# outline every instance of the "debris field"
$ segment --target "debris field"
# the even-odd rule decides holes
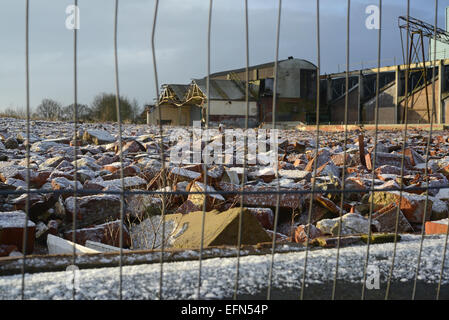
[[[192,163],[193,152],[187,150],[181,163],[170,161],[173,151],[186,141],[175,137],[195,134],[193,129],[167,126],[163,128],[162,143],[158,126],[122,125],[122,147],[119,143],[118,125],[110,123],[81,123],[75,140],[73,123],[41,121],[32,121],[28,141],[26,131],[26,121],[2,118],[0,124],[0,256],[20,256],[23,252],[23,236],[27,206],[29,202],[26,254],[66,253],[62,244],[75,240],[81,253],[86,246],[99,251],[112,251],[121,245],[127,250],[148,250],[164,248],[193,249],[200,247],[202,238],[204,247],[237,246],[240,232],[242,245],[255,245],[272,242],[275,236],[277,243],[332,247],[356,244],[399,241],[401,234],[421,234],[423,224],[425,234],[445,234],[448,228],[449,198],[449,131],[433,131],[426,167],[426,151],[429,135],[428,131],[412,129],[407,132],[407,139],[404,149],[402,143],[403,131],[398,129],[380,130],[375,146],[375,132],[361,129],[349,131],[345,142],[343,132],[320,131],[318,150],[316,154],[316,131],[277,130],[278,139],[275,146],[269,142],[274,131],[268,129],[266,137],[257,141],[256,155],[250,153],[245,164],[237,158],[245,147],[244,140],[237,137],[231,140],[231,160],[217,155],[215,163]],[[225,151],[225,136],[221,129],[202,136],[200,143],[202,150]],[[31,192],[27,193],[27,145],[30,151],[29,178]],[[123,229],[120,220],[123,207]],[[122,228],[124,241],[119,241]],[[248,161],[255,156],[258,162]]]

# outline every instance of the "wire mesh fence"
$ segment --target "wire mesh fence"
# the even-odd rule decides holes
[[[114,187],[92,183],[79,187],[78,181],[84,166],[80,161],[82,139],[78,114],[78,47],[77,28],[73,28],[73,99],[75,108],[71,144],[73,169],[71,182],[59,188],[39,189],[32,188],[35,176],[31,153],[33,149],[30,111],[29,24],[29,0],[25,12],[26,36],[26,116],[24,188],[0,190],[0,195],[13,198],[25,195],[22,248],[23,256],[6,259],[0,266],[4,275],[4,286],[18,282],[6,274],[17,273],[17,262],[21,265],[20,289],[15,291],[23,299],[31,298],[40,280],[32,278],[36,271],[55,272],[66,266],[110,267],[118,269],[113,288],[119,300],[136,297],[131,293],[138,285],[157,287],[148,297],[158,299],[187,297],[197,299],[222,297],[238,299],[248,294],[251,282],[257,282],[259,295],[269,299],[276,298],[273,292],[282,297],[307,298],[308,292],[317,291],[316,274],[321,267],[326,273],[326,281],[318,285],[326,298],[339,299],[338,285],[348,288],[348,282],[355,271],[360,277],[350,285],[351,298],[365,299],[371,286],[373,259],[376,267],[383,270],[385,284],[384,299],[390,299],[392,287],[402,285],[394,269],[408,265],[407,283],[401,297],[415,299],[423,276],[421,269],[434,271],[433,287],[435,299],[439,299],[443,289],[447,291],[448,271],[445,263],[449,228],[438,237],[425,236],[433,202],[442,200],[434,197],[448,189],[445,167],[436,168],[432,160],[443,158],[444,150],[438,155],[434,143],[448,144],[446,135],[434,132],[434,116],[436,112],[436,43],[438,32],[438,0],[435,0],[434,32],[427,30],[434,38],[433,62],[431,113],[426,129],[415,127],[410,130],[408,118],[410,98],[409,81],[413,56],[408,33],[405,78],[405,93],[402,124],[390,132],[379,129],[379,115],[382,111],[380,77],[382,42],[382,0],[378,2],[379,16],[374,124],[372,128],[349,129],[351,20],[351,0],[346,2],[346,63],[344,105],[344,119],[340,132],[328,133],[329,127],[320,117],[322,104],[320,79],[321,59],[320,1],[316,0],[316,48],[317,54],[316,77],[315,124],[312,132],[278,130],[279,46],[282,16],[282,0],[277,3],[277,23],[273,69],[272,118],[267,130],[250,128],[250,64],[248,14],[248,1],[244,0],[245,22],[246,64],[244,73],[245,131],[230,134],[231,151],[219,147],[231,159],[240,161],[231,183],[222,183],[225,162],[207,162],[201,152],[203,142],[228,141],[228,133],[211,126],[211,90],[216,90],[211,83],[211,25],[214,2],[210,0],[207,35],[207,69],[203,125],[182,134],[195,136],[195,129],[200,132],[198,161],[187,165],[181,161],[177,166],[170,162],[177,141],[169,143],[167,137],[175,129],[163,125],[163,109],[156,98],[158,126],[152,127],[153,157],[157,154],[159,165],[141,189],[130,188],[128,177],[139,176],[136,170],[129,175],[126,157],[129,139],[123,136],[123,128],[128,129],[133,126],[122,124],[121,113],[117,35],[119,27],[119,1],[115,0],[114,23],[114,64],[117,123],[113,126],[117,133],[115,177],[120,182]],[[46,195],[67,201],[71,199],[71,243],[71,254],[57,257],[60,265],[38,265],[49,258],[28,255],[28,228],[35,195]],[[81,255],[79,245],[80,230],[89,226],[80,222],[84,198],[99,195],[115,196],[114,206],[118,206],[118,244],[107,255]],[[158,250],[128,251],[125,236],[129,216],[130,198],[139,195],[157,198],[159,223],[152,243],[160,235]],[[180,225],[177,234],[167,234],[167,221],[173,213],[173,199],[182,200],[183,205],[195,197],[196,203],[185,214],[201,211],[196,220],[199,244],[187,250],[175,251],[169,245],[190,226]],[[226,213],[227,209],[238,208],[230,243],[224,248],[212,247],[207,231],[211,208]],[[257,232],[247,227],[247,207],[263,207],[273,212],[270,242],[247,247],[248,233]],[[155,43],[159,1],[155,0],[151,42],[156,96],[161,97]],[[245,179],[255,171],[254,154],[267,147],[270,141],[269,172],[259,172],[255,180]],[[414,247],[400,246],[400,239],[405,238],[403,225],[412,222],[416,230]],[[171,287],[179,285],[172,277],[180,271],[182,280],[189,283],[186,295],[170,295]],[[89,298],[76,284],[78,268],[73,268],[70,289],[72,299]],[[285,222],[286,210],[292,210],[292,225],[300,221],[286,238],[281,235],[280,223]],[[389,213],[389,232],[383,232],[374,226],[386,207]],[[130,266],[144,270],[147,263],[153,275],[148,278],[131,275]],[[226,276],[224,294],[214,293],[212,281]],[[306,145],[290,144],[288,137],[294,137],[308,141],[308,162],[304,164]],[[306,173],[302,178],[286,182],[287,171]],[[348,244],[357,243],[358,256],[349,258]],[[317,214],[324,209],[332,214],[332,219],[317,219]],[[385,134],[397,141],[388,148],[382,145]],[[430,243],[434,265],[429,265],[425,243]],[[334,222],[324,238],[324,222],[317,228],[320,220]],[[409,34],[410,1],[407,1],[406,30]],[[178,182],[175,178],[184,177],[185,189],[177,189]],[[380,233],[391,246],[377,245]],[[191,261],[176,270],[172,261]],[[214,206],[209,202],[223,199],[228,205]],[[263,275],[250,273],[251,267],[264,269]],[[301,262],[293,270],[288,256]],[[292,153],[303,154],[303,158],[287,159]],[[373,146],[365,156],[365,140]],[[227,257],[225,261],[217,263],[212,257]],[[381,206],[376,194],[386,196]],[[253,255],[265,260],[243,260]],[[328,151],[338,150],[339,160]],[[224,267],[220,275],[210,271]],[[363,201],[365,217],[359,213]],[[321,249],[320,243],[334,249]],[[284,275],[292,273],[293,280]],[[284,291],[277,286],[283,282]],[[189,150],[189,157],[197,152]],[[353,226],[349,219],[356,219]],[[75,22],[79,12],[75,10]],[[266,139],[258,139],[262,133]]]

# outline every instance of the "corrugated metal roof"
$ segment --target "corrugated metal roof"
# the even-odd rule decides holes
[[[169,84],[169,86],[174,92],[180,101],[182,101],[184,98],[189,89],[190,85],[171,84]]]
[[[190,85],[178,84],[165,84],[162,86],[165,90],[165,88],[169,88],[173,91],[177,98],[179,102],[183,101],[186,94],[189,89]]]
[[[297,66],[299,66],[304,69],[317,69],[317,67],[312,63],[306,60],[293,58],[294,59],[288,59],[280,60],[279,59],[278,64],[284,63],[282,62],[290,61],[294,62]],[[237,68],[239,69],[228,70],[215,73],[214,73],[210,75],[211,78],[226,75],[230,73],[238,73],[245,72],[247,68]],[[251,66],[249,67],[249,71],[251,71],[257,69],[261,69],[269,67],[274,67],[274,62],[268,62],[270,63],[265,63],[257,65]]]
[[[234,81],[230,80],[218,80],[210,79],[210,89],[209,96],[210,100],[245,100],[245,93]],[[206,79],[199,79],[195,81],[200,89],[205,95],[207,94],[206,85]],[[250,95],[250,100],[254,100],[251,97]]]

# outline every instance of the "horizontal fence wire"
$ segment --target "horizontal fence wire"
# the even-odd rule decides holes
[[[346,1],[346,62],[344,102],[343,165],[340,188],[322,190],[317,187],[318,171],[318,161],[314,161],[310,189],[282,189],[280,184],[279,167],[279,158],[276,154],[275,183],[266,186],[270,190],[245,190],[245,177],[235,191],[208,191],[206,187],[201,191],[193,191],[167,190],[167,176],[168,172],[164,141],[164,129],[160,100],[160,93],[155,41],[158,14],[159,0],[155,0],[151,34],[151,45],[156,97],[155,106],[158,114],[159,148],[159,157],[162,167],[160,175],[162,190],[127,190],[125,184],[122,123],[122,108],[120,100],[118,39],[119,21],[119,1],[115,0],[113,31],[113,43],[115,86],[115,104],[117,116],[120,184],[121,190],[101,190],[79,189],[75,182],[73,190],[31,189],[30,139],[31,135],[29,46],[30,22],[29,0],[25,1],[25,42],[26,114],[26,189],[16,190],[0,190],[1,196],[20,195],[27,195],[25,204],[25,231],[30,220],[30,197],[34,194],[49,194],[55,196],[73,196],[75,205],[71,225],[73,247],[72,256],[72,264],[76,266],[77,260],[76,241],[78,201],[80,196],[106,194],[120,196],[119,269],[118,299],[124,299],[124,263],[123,259],[124,247],[124,218],[127,211],[126,197],[132,195],[152,195],[161,197],[161,219],[164,220],[167,213],[167,200],[169,196],[181,196],[202,195],[201,238],[199,250],[196,298],[202,299],[204,247],[208,196],[219,195],[234,195],[240,197],[240,211],[238,221],[238,231],[235,236],[237,249],[235,273],[228,276],[233,277],[233,299],[237,300],[240,292],[240,274],[244,207],[244,197],[251,195],[275,195],[273,234],[269,261],[266,298],[272,300],[273,282],[276,275],[276,257],[277,235],[282,195],[298,195],[298,203],[301,196],[308,196],[307,223],[304,230],[306,234],[303,271],[298,290],[298,298],[302,300],[307,296],[306,287],[308,272],[312,215],[314,196],[321,194],[340,195],[339,219],[337,238],[335,267],[330,295],[332,299],[336,299],[338,288],[344,206],[347,195],[351,193],[370,194],[395,191],[399,193],[399,204],[402,200],[405,192],[425,193],[424,214],[422,218],[420,240],[411,298],[415,300],[425,238],[426,213],[429,206],[429,191],[449,189],[449,185],[431,186],[429,176],[430,153],[434,132],[434,120],[436,113],[436,49],[438,14],[438,0],[435,0],[435,13],[433,42],[432,85],[432,107],[429,132],[426,140],[424,177],[425,187],[418,186],[408,187],[404,185],[406,150],[408,146],[410,99],[409,86],[413,56],[409,24],[410,14],[410,0],[406,0],[407,12],[407,35],[404,59],[407,65],[405,72],[405,104],[402,122],[401,156],[399,182],[399,187],[375,187],[376,174],[375,170],[378,159],[377,145],[379,140],[380,78],[382,43],[383,1],[379,0],[379,26],[377,36],[377,65],[375,89],[373,161],[369,188],[346,188],[348,136],[349,132],[348,112],[350,97],[349,79],[350,75],[351,21],[351,0]],[[79,149],[78,64],[78,39],[77,28],[73,28],[73,99],[74,103],[73,130],[74,170],[73,177],[76,182],[79,174],[78,158],[80,154]],[[322,131],[320,117],[321,33],[320,24],[320,0],[316,0],[316,38],[317,64],[315,118],[315,137],[314,153],[318,156]],[[282,0],[277,1],[276,28],[273,76],[273,88],[271,129],[275,132],[279,122],[277,117],[278,99],[278,68],[282,10]],[[207,49],[206,104],[203,109],[205,118],[204,127],[211,128],[210,118],[211,52],[213,0],[209,0],[208,10]],[[245,104],[246,110],[244,126],[246,131],[249,127],[250,91],[249,78],[250,62],[248,0],[243,0],[244,5],[245,47]],[[396,206],[394,239],[391,263],[389,267],[385,299],[389,300],[397,255],[397,245],[399,237],[400,205]],[[366,299],[366,283],[370,259],[371,237],[373,232],[369,226],[367,233],[367,239],[360,299]],[[21,271],[21,298],[26,299],[27,251],[28,235],[24,230],[22,242],[23,253]],[[159,265],[159,300],[164,299],[164,277],[165,223],[162,223],[162,238]],[[436,299],[440,298],[449,234],[449,228],[445,236],[445,244],[442,250],[441,266],[436,293]],[[248,137],[244,135],[243,145],[244,153],[242,168],[244,178],[248,170]],[[374,197],[370,198],[369,204],[368,225],[371,226],[374,212]],[[204,185],[208,187],[208,163],[202,163],[202,173]],[[75,272],[72,281],[72,299],[76,299]],[[77,24],[79,12],[75,9],[75,21]],[[74,0],[74,7],[78,8],[78,1]]]
[[[185,196],[198,194],[203,195],[268,195],[277,194],[277,190],[249,190],[223,191],[219,190],[211,191],[176,191],[154,190],[126,190],[122,191],[114,190],[97,190],[81,189],[76,193],[87,195],[109,194],[114,195],[121,195],[122,193],[126,195],[185,195]],[[430,186],[428,187],[411,187],[402,189],[397,187],[375,188],[375,192],[387,192],[402,191],[424,192],[428,190],[442,190],[449,189],[449,186]],[[366,193],[373,190],[370,188],[363,188],[355,189],[347,188],[344,190],[339,189],[315,190],[315,193],[320,194],[337,194],[360,193]],[[73,190],[38,190],[30,189],[29,194],[36,194],[73,195],[75,194]],[[301,190],[279,190],[280,195],[310,195],[312,191],[300,189]],[[12,194],[19,195],[28,194],[27,190],[0,190],[0,195],[8,195]]]

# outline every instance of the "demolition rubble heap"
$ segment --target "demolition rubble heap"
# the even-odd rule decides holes
[[[423,218],[426,222],[426,233],[446,233],[449,196],[448,184],[449,170],[449,132],[435,131],[431,139],[427,174],[425,157],[428,135],[427,131],[409,130],[406,142],[403,175],[401,179],[402,149],[402,130],[378,131],[378,144],[374,146],[374,132],[359,130],[348,132],[345,157],[343,132],[321,132],[319,150],[315,155],[315,132],[278,130],[277,163],[268,161],[275,151],[270,145],[270,129],[264,141],[258,141],[258,145],[265,144],[267,148],[257,154],[257,164],[249,162],[245,169],[234,158],[244,148],[242,139],[233,139],[233,158],[231,164],[208,164],[206,180],[202,164],[181,164],[170,161],[171,150],[178,146],[179,127],[165,127],[162,137],[165,165],[161,162],[159,127],[138,125],[123,125],[122,149],[118,143],[118,126],[114,124],[79,124],[78,140],[73,138],[73,123],[32,121],[29,142],[26,133],[26,121],[0,118],[0,252],[0,256],[21,255],[27,199],[29,203],[29,221],[27,227],[27,253],[48,254],[49,240],[74,241],[82,248],[92,243],[113,249],[119,245],[122,188],[128,191],[153,191],[153,193],[124,194],[123,246],[130,250],[168,248],[198,248],[200,244],[203,216],[202,210],[205,205],[204,246],[237,246],[240,215],[242,211],[242,244],[251,245],[271,242],[274,236],[279,243],[309,243],[314,246],[333,247],[341,235],[341,245],[367,242],[367,234],[371,231],[371,242],[391,241],[397,227],[398,233],[420,233]],[[217,134],[202,140],[202,148],[209,146],[224,148],[224,137]],[[27,194],[27,170],[26,145],[30,146],[29,173],[31,193]],[[278,226],[274,226],[277,203],[279,207]],[[123,184],[121,178],[120,151],[123,158]],[[241,197],[242,183],[247,194]],[[79,145],[75,162],[75,142]],[[403,192],[395,191],[403,182]],[[315,182],[312,173],[316,166],[317,172]],[[346,193],[337,192],[343,188],[343,176]],[[371,220],[369,216],[371,202],[373,207]],[[313,181],[316,193],[311,194]],[[374,167],[374,147],[377,155]],[[163,191],[178,192],[163,195]],[[380,191],[369,192],[371,187]],[[375,178],[372,186],[373,169]]]

